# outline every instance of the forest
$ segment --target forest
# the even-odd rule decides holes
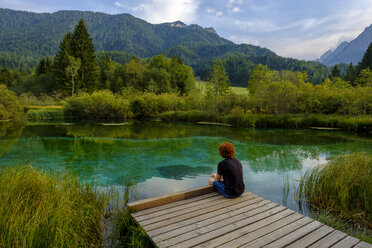
[[[35,70],[30,73],[9,69],[3,65],[0,71],[0,80],[2,84],[2,95],[6,95],[0,103],[3,119],[8,118],[21,110],[20,106],[58,104],[63,104],[65,115],[86,119],[116,119],[156,117],[162,113],[178,111],[195,111],[205,113],[213,113],[217,117],[209,119],[217,120],[220,115],[279,114],[330,114],[354,116],[369,116],[372,112],[372,80],[371,63],[372,45],[368,48],[361,62],[355,66],[336,65],[323,81],[318,85],[304,68],[293,66],[293,71],[282,69],[281,64],[270,60],[270,56],[266,57],[267,61],[263,63],[258,59],[253,63],[254,57],[246,59],[233,55],[206,65],[204,70],[205,90],[201,90],[196,87],[193,69],[184,63],[180,57],[174,56],[170,58],[162,54],[144,59],[127,56],[123,57],[114,52],[96,52],[90,35],[83,19],[80,19],[73,32],[67,32],[59,45],[59,49],[55,57],[42,57]],[[235,95],[230,88],[233,76],[228,73],[232,70],[245,78],[244,83],[248,93],[244,95]],[[20,99],[13,107],[8,103]],[[122,59],[120,63],[111,58]],[[287,59],[289,65],[292,59]]]

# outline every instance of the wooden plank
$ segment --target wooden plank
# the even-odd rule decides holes
[[[266,246],[268,248],[280,248],[285,247],[297,240],[309,234],[323,226],[324,224],[321,223],[317,221],[314,221],[294,231],[275,241],[271,243]]]
[[[328,226],[323,226],[318,229],[300,239],[288,246],[286,247],[291,248],[301,248],[306,247],[314,243],[320,239],[324,237],[334,231],[334,229]]]
[[[332,246],[332,248],[350,248],[359,243],[360,241],[359,239],[349,236],[345,238],[339,242]]]
[[[315,248],[326,248],[330,247],[346,237],[347,235],[344,233],[340,231],[337,230],[333,232],[319,240],[310,246],[308,247]]]
[[[224,235],[203,243],[195,247],[201,248],[202,247],[206,247],[211,248],[220,246],[223,247],[235,248],[240,246],[280,228],[289,224],[303,217],[302,215],[295,213],[291,209],[287,209],[283,211],[257,222]]]
[[[228,212],[227,211],[222,214],[216,215],[212,210],[213,217],[207,218],[201,218],[204,220],[200,220],[199,217],[194,219],[196,219],[195,224],[187,225],[169,232],[163,233],[162,235],[152,236],[149,234],[155,242],[159,242],[163,240],[167,240],[174,237],[196,230],[200,233],[211,225],[217,223],[222,223],[227,224],[236,220],[246,217],[247,214],[254,215],[268,210],[277,206],[279,204],[274,204],[270,202],[266,205],[253,204],[242,208],[238,208]],[[228,218],[231,218],[225,222],[224,220]]]
[[[170,203],[156,207],[151,208],[147,209],[132,213],[132,217],[133,215],[134,217],[148,214],[166,209],[168,209],[177,206],[190,203],[192,202],[196,202],[203,199],[212,197],[217,195],[221,195],[217,192],[213,192],[211,193],[205,194],[195,197],[183,200]]]
[[[282,206],[278,206],[258,214],[252,216],[252,212],[260,209],[256,209],[242,215],[235,216],[202,228],[195,230],[165,241],[160,243],[161,247],[172,247],[177,243],[176,247],[187,247],[194,246],[212,239],[253,223],[285,210],[286,208]]]
[[[256,247],[261,247],[266,245],[284,236],[285,235],[290,233],[294,231],[303,226],[310,224],[313,220],[307,217],[304,217],[288,225],[273,232],[263,236],[257,239],[242,246],[240,247],[247,247],[245,248]]]
[[[171,231],[179,232],[178,229],[183,228],[182,230],[190,229],[189,225],[200,222],[200,225],[202,225],[213,220],[218,216],[228,213],[232,215],[248,211],[262,206],[271,202],[259,197],[251,199],[247,199],[242,197],[237,199],[233,202],[228,202],[217,205],[215,209],[212,211],[208,209],[201,209],[197,214],[193,212],[182,216],[187,218],[184,220],[178,221],[172,224],[160,227],[153,230],[147,231],[148,235],[153,237],[164,233],[173,232]]]
[[[164,214],[160,216],[156,216],[152,218],[141,221],[137,221],[142,225],[140,226],[144,227],[151,224],[166,220],[173,219],[178,216],[184,215],[184,214],[196,211],[199,212],[198,210],[202,209],[203,208],[213,207],[224,202],[230,202],[234,200],[235,199],[232,199],[226,198],[221,195],[213,201],[207,202],[207,203],[180,210],[181,211],[171,212],[168,214]],[[244,192],[242,196],[240,197],[250,197],[251,195],[247,192]],[[256,197],[254,196],[252,196],[252,197]]]
[[[372,248],[372,244],[367,243],[363,241],[362,241],[355,246],[353,247],[356,248]]]
[[[214,205],[207,208],[201,209],[198,211],[191,212],[183,215],[168,219],[155,223],[145,226],[143,226],[144,230],[148,232],[152,230],[158,229],[164,227],[174,224],[192,219],[194,219],[190,221],[194,222],[199,220],[197,218],[195,221],[195,217],[199,218],[203,218],[199,216],[209,213],[213,213],[223,208],[233,203],[229,201],[225,201],[225,202],[217,204]],[[236,199],[230,201],[239,201],[237,197]],[[249,197],[253,197],[248,195],[247,200]],[[254,198],[254,202],[256,198]]]
[[[191,208],[196,206],[200,206],[200,208],[207,206],[220,199],[228,199],[220,195],[214,195],[214,196],[207,198],[199,200],[199,201],[182,204],[178,206],[173,207],[147,214],[138,216],[135,217],[138,222],[145,221],[143,220],[151,219],[156,217],[161,216],[175,212],[178,212],[182,210]]]
[[[204,186],[199,188],[180,192],[163,196],[156,197],[142,200],[126,204],[133,211],[139,211],[159,206],[164,205],[168,203],[174,202],[186,199],[205,194],[214,192],[215,190],[213,186]]]

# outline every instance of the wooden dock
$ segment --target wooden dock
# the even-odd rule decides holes
[[[130,203],[128,205],[133,211],[132,216],[136,222],[144,229],[154,244],[158,247],[225,247],[229,248],[238,247],[296,247],[300,248],[309,247],[323,247],[346,248],[350,247],[361,248],[372,248],[372,245],[354,238],[310,218],[304,216],[276,203],[269,201],[249,192],[245,192],[240,198],[227,199],[215,191],[213,187],[207,186],[192,190]]]

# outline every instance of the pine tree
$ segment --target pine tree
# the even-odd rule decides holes
[[[56,85],[55,86],[55,90],[58,90],[66,93],[65,85],[69,80],[68,75],[66,75],[66,69],[70,64],[69,60],[69,56],[72,54],[71,49],[72,37],[73,39],[72,32],[71,34],[70,32],[65,35],[63,40],[62,41],[59,46],[59,51],[56,56],[54,60],[53,69]]]
[[[43,57],[40,61],[36,69],[36,75],[39,75],[44,74],[50,71],[52,67],[52,63],[51,59],[47,56],[48,57]]]
[[[99,69],[96,62],[94,46],[84,22],[83,19],[80,19],[73,33],[73,37],[71,46],[72,56],[81,60],[81,64],[76,80],[77,85],[80,83],[82,88],[88,92],[92,92],[98,88],[99,78]]]
[[[363,57],[358,66],[358,75],[361,70],[366,69],[368,68],[372,70],[372,44],[371,42]]]
[[[346,72],[343,77],[343,80],[348,81],[351,85],[355,81],[356,75],[356,69],[351,62]]]
[[[331,73],[331,77],[333,78],[338,77],[340,77],[340,70],[338,68],[337,63],[333,68]]]

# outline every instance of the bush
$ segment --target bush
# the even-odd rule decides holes
[[[6,86],[4,85],[0,85],[0,119],[4,120],[13,117],[21,112],[21,107],[19,102],[16,96],[12,91],[8,90]]]
[[[70,97],[66,99],[65,111],[65,115],[74,117],[80,119],[124,119],[132,117],[132,113],[130,109],[129,101],[115,95],[112,92],[104,90],[95,92],[90,95],[85,93],[81,95],[77,96]]]

